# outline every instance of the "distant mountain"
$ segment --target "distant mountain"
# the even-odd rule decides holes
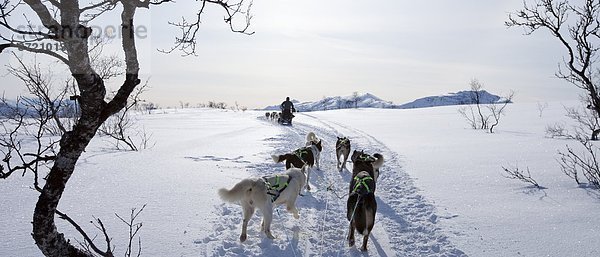
[[[474,104],[474,91],[461,91],[454,93],[450,93],[446,95],[425,97],[400,105],[396,105],[389,101],[385,101],[378,97],[369,93],[356,96],[344,96],[326,97],[318,101],[310,102],[301,102],[297,100],[292,100],[295,106],[296,110],[303,112],[338,109],[359,108],[388,108],[399,109],[422,108],[438,106]],[[479,92],[480,94],[480,103],[484,104],[503,103],[507,100],[483,90]],[[280,110],[279,104],[264,108],[264,110]]]
[[[4,102],[0,101],[0,118],[7,117],[14,117],[16,114],[23,115],[28,118],[35,117],[39,117],[39,113],[32,107],[32,105],[39,106],[41,100],[33,98],[20,98],[20,104],[17,105],[17,101],[6,99]],[[71,117],[74,115],[75,107],[75,103],[71,101],[67,100],[62,102],[56,102],[55,104],[60,106],[58,113],[58,117]]]
[[[310,102],[300,102],[296,100],[292,100],[297,111],[304,112],[326,110],[356,108],[396,108],[396,106],[391,102],[383,100],[367,92],[366,94],[354,96],[344,96],[326,97],[318,101]],[[265,108],[264,110],[280,110],[280,105],[273,105]]]
[[[475,104],[475,91],[460,91],[455,93],[450,93],[446,95],[425,97],[417,99],[411,102],[400,105],[396,108],[404,109],[417,108],[422,108],[438,106],[457,105],[462,105]],[[479,91],[480,99],[480,103],[485,104],[489,104],[502,103],[506,102],[506,100],[496,95],[490,93],[484,90]]]

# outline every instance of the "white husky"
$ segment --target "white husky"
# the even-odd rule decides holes
[[[299,219],[299,214],[295,204],[296,200],[306,182],[305,167],[301,169],[295,168],[290,168],[283,174],[268,176],[260,178],[248,178],[244,179],[238,183],[230,190],[222,188],[218,191],[220,198],[227,202],[240,202],[243,209],[243,217],[242,232],[239,241],[244,242],[247,237],[247,228],[248,222],[257,208],[263,213],[263,220],[261,226],[262,230],[268,238],[273,239],[274,237],[270,230],[272,219],[274,206],[285,204],[288,212],[292,213],[295,219]]]

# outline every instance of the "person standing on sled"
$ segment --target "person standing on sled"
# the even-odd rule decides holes
[[[291,121],[294,116],[292,113],[292,112],[296,112],[296,111],[292,102],[291,102],[289,97],[286,97],[286,100],[282,103],[280,107],[282,111],[282,119],[285,120],[289,121],[290,124],[291,122]]]

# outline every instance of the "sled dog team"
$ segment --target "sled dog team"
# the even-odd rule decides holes
[[[266,119],[269,120],[274,121],[278,121],[281,115],[279,112],[266,112],[265,115]]]
[[[270,239],[275,238],[271,232],[270,228],[272,220],[274,207],[278,205],[285,205],[287,210],[298,220],[300,216],[296,207],[296,200],[304,188],[311,190],[309,182],[311,170],[315,167],[319,171],[320,154],[323,149],[322,141],[311,131],[307,136],[305,146],[292,152],[281,155],[271,155],[276,163],[285,162],[286,171],[284,173],[255,178],[247,178],[242,180],[229,190],[224,188],[220,189],[218,193],[222,200],[233,203],[237,202],[241,203],[243,215],[242,231],[239,240],[243,242],[247,239],[247,225],[257,207],[263,215],[261,230]],[[350,156],[351,147],[349,138],[338,136],[336,144],[337,167],[341,173],[349,156],[353,163],[352,174],[348,194],[346,215],[349,222],[348,243],[351,248],[355,243],[354,230],[363,235],[363,240],[361,250],[366,252],[368,239],[375,221],[375,216],[377,209],[377,203],[375,197],[376,184],[379,174],[379,169],[383,164],[384,160],[382,155],[377,153],[372,156],[361,151],[354,150]],[[343,161],[339,161],[343,155]]]

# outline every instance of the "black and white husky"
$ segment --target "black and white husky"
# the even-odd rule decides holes
[[[375,197],[376,183],[379,173],[379,169],[383,164],[384,160],[382,155],[377,153],[372,156],[355,150],[352,155],[351,160],[353,161],[352,180],[349,189],[349,194],[347,202],[347,218],[350,222],[348,237],[349,246],[353,246],[355,242],[354,232],[357,231],[363,235],[362,252],[367,250],[368,237],[375,223],[375,219],[377,208],[377,202]]]
[[[243,209],[243,217],[242,232],[239,241],[244,242],[247,237],[247,228],[248,222],[257,208],[263,213],[263,220],[261,226],[261,231],[265,233],[268,238],[274,239],[270,229],[273,215],[274,206],[285,204],[288,212],[292,213],[295,219],[299,219],[299,214],[295,203],[306,181],[305,168],[289,168],[286,173],[258,178],[250,178],[244,179],[238,183],[230,190],[223,188],[218,191],[220,198],[229,203],[240,202]]]
[[[337,167],[340,171],[341,171],[346,168],[346,163],[348,158],[350,154],[351,148],[350,140],[346,137],[337,137],[336,146]],[[344,156],[343,161],[344,162],[340,163],[340,159],[342,155]]]
[[[372,156],[368,154],[364,153],[364,151],[358,151],[354,150],[351,157],[351,161],[353,162],[355,167],[353,167],[353,176],[355,176],[357,172],[361,171],[355,168],[357,164],[362,162],[365,163],[369,163],[373,168],[372,175],[376,182],[380,174],[380,168],[383,164],[384,162],[384,158],[382,154],[376,153]]]
[[[357,173],[353,178],[350,185],[350,190],[347,203],[347,218],[350,223],[348,235],[347,239],[350,247],[354,246],[355,242],[355,231],[363,235],[361,251],[367,251],[368,238],[375,223],[375,218],[377,210],[377,202],[375,196],[376,182],[366,169]]]
[[[322,141],[320,140],[316,143],[312,142],[310,146],[300,148],[290,153],[282,155],[271,155],[275,163],[279,163],[285,161],[286,169],[293,167],[299,168],[301,167],[308,166],[306,174],[307,178],[306,184],[307,190],[311,190],[309,182],[312,168],[316,165],[317,169],[319,169],[319,163],[320,153],[322,150]]]

